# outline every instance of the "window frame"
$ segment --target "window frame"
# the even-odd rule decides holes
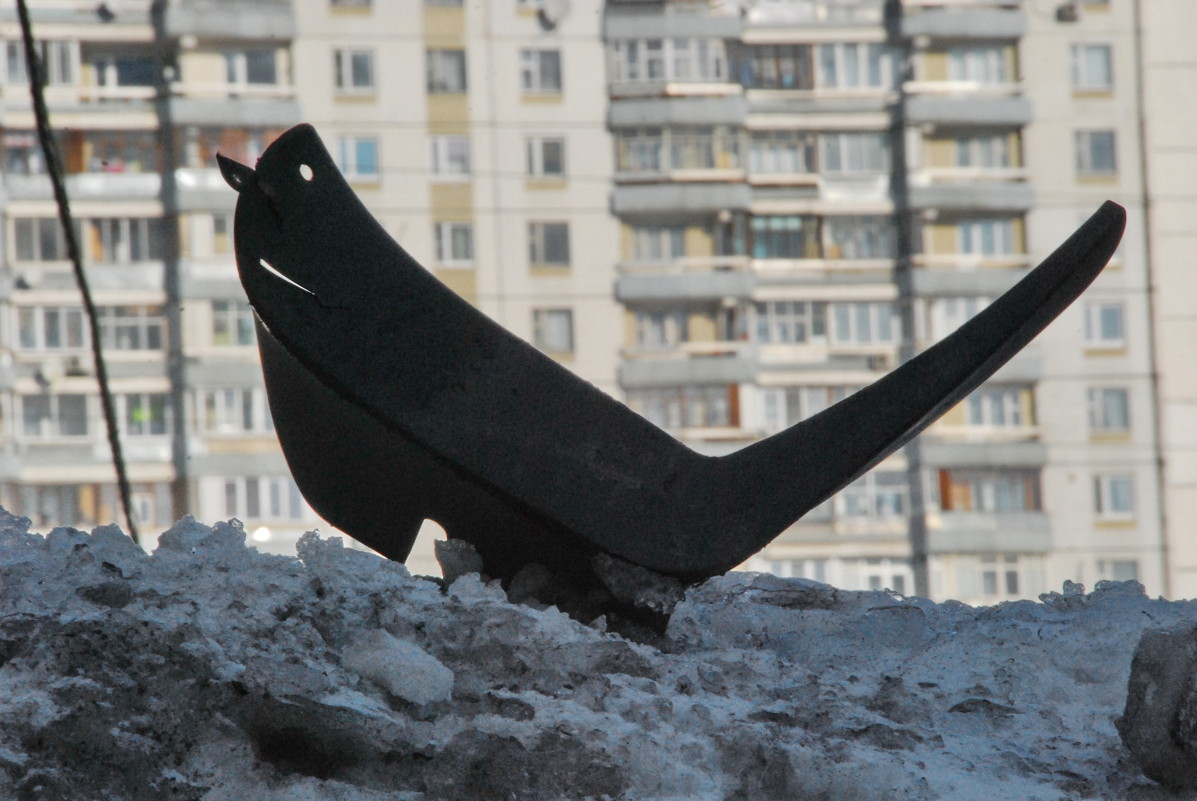
[[[1126,330],[1126,304],[1121,301],[1093,301],[1083,304],[1083,341],[1088,348],[1123,348],[1127,345]],[[1113,321],[1117,330],[1113,335],[1107,335],[1107,323]],[[1115,313],[1109,319],[1106,315],[1111,312]]]
[[[247,301],[240,299],[214,299],[210,301],[212,318],[211,331],[211,343],[213,347],[248,347],[256,345],[255,326],[252,307]]]
[[[890,301],[837,301],[828,304],[828,337],[831,345],[837,347],[885,347],[897,345],[900,338],[901,321],[895,304]]]
[[[426,92],[430,95],[451,95],[468,93],[469,86],[467,52],[461,48],[426,48],[425,53],[426,77]]]
[[[448,267],[472,267],[475,259],[474,238],[474,224],[469,221],[439,221],[434,224],[434,235],[437,264]],[[463,256],[455,254],[459,242],[454,233],[462,229],[467,233],[468,254]]]
[[[44,86],[75,86],[81,63],[79,41],[68,39],[40,39],[35,41],[43,72]],[[18,38],[5,42],[5,53],[3,83],[14,86],[28,86],[29,80],[23,42]]]
[[[574,312],[572,308],[564,307],[533,308],[532,313],[533,344],[543,352],[550,354],[567,355],[575,353],[576,344]],[[550,330],[554,320],[558,321],[557,325],[564,324],[564,329],[560,332]],[[564,337],[560,342],[557,337]]]
[[[570,230],[569,222],[560,220],[537,220],[528,222],[528,262],[531,267],[543,267],[559,269],[571,267],[572,256]],[[564,252],[548,252],[552,250],[557,251],[562,244]]]
[[[566,175],[566,140],[564,136],[558,135],[533,135],[525,137],[525,174],[527,178],[557,180],[564,179]],[[546,158],[546,148],[555,144],[558,149],[557,163],[559,169],[550,171],[545,166],[553,160]]]
[[[961,219],[956,225],[958,248],[961,254],[986,258],[1002,258],[1017,255],[1016,233],[1013,219],[1001,218]]]
[[[342,96],[360,96],[374,94],[377,90],[377,81],[375,65],[375,52],[372,48],[348,47],[335,47],[332,52],[333,60],[333,85],[336,94]],[[364,57],[367,73],[365,82],[359,83],[355,66],[355,58]]]
[[[337,167],[347,179],[361,182],[365,181],[376,182],[381,180],[381,168],[379,164],[379,139],[375,136],[347,134],[337,138]],[[361,149],[362,145],[368,145],[372,153],[369,159],[372,163],[373,169],[364,171],[360,169],[361,160]]]
[[[1075,167],[1077,176],[1081,178],[1109,178],[1118,176],[1117,133],[1112,129],[1086,129],[1074,131]],[[1099,146],[1098,139],[1107,140]],[[1108,163],[1103,162],[1108,155]]]
[[[222,438],[253,437],[272,434],[275,430],[267,396],[263,387],[223,386],[194,387],[190,392],[193,411],[192,427],[195,434],[205,437]]]
[[[1071,73],[1071,86],[1074,91],[1083,92],[1108,92],[1114,89],[1114,64],[1112,43],[1073,43],[1070,49]],[[1089,57],[1097,53],[1104,53],[1104,63],[1095,70]]]
[[[127,304],[123,305],[107,305],[98,307],[96,321],[102,347],[106,350],[128,352],[160,351],[165,349],[167,336],[165,310],[162,306]],[[127,344],[131,342],[136,344],[131,347]]]
[[[521,94],[525,96],[554,96],[563,94],[564,86],[563,61],[561,50],[557,48],[521,48],[519,58],[519,70]]]
[[[1098,386],[1087,389],[1087,400],[1089,431],[1091,435],[1125,435],[1131,432],[1133,424],[1131,413],[1131,400],[1129,387],[1121,386]]]
[[[21,409],[18,419],[20,420],[20,437],[25,440],[56,440],[61,439],[78,440],[87,439],[91,434],[91,402],[88,394],[67,392],[61,393],[44,392],[40,393],[18,395]],[[82,403],[82,431],[64,431],[68,426],[64,425],[71,410],[63,410],[63,399],[71,399],[72,404]],[[30,424],[35,421],[29,417],[30,411],[29,404],[32,399],[44,400],[47,405],[45,415],[39,415],[36,419],[38,430],[30,431]]]
[[[472,143],[469,135],[459,134],[438,134],[429,136],[429,180],[440,182],[465,182],[470,180],[472,173]],[[456,166],[461,169],[450,169]]]
[[[163,437],[171,435],[173,418],[169,393],[136,392],[134,393],[120,393],[115,397],[117,418],[120,422],[120,431],[126,437]],[[151,417],[148,421],[135,419],[139,411],[148,408]],[[161,417],[153,417],[160,413]],[[147,425],[149,430],[144,430]]]
[[[1136,515],[1136,504],[1134,474],[1125,472],[1094,473],[1093,480],[1093,511],[1096,518],[1103,521],[1124,521],[1134,519]],[[1116,484],[1122,486],[1116,490]]]

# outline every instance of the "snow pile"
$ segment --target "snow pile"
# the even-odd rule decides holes
[[[114,528],[29,535],[27,521],[0,512],[0,799],[262,799],[363,801],[407,799],[954,799],[1175,799],[1141,776],[1114,729],[1124,702],[1132,653],[1143,629],[1197,621],[1195,605],[1149,600],[1136,583],[1107,585],[1088,595],[1075,586],[1043,600],[980,608],[832,589],[812,582],[736,572],[691,589],[674,614],[665,639],[637,644],[549,609],[510,603],[500,587],[464,574],[446,590],[392,562],[308,534],[301,540],[298,559],[256,553],[235,521],[210,528],[186,518],[164,534],[148,556]]]

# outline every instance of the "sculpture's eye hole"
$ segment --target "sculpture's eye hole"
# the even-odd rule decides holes
[[[314,175],[312,168],[306,164],[301,164],[298,169],[301,177],[306,181],[310,181],[313,179]]]

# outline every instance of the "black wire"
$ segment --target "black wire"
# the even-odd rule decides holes
[[[41,69],[32,33],[26,0],[17,0],[17,9],[22,32],[29,82],[38,138],[46,161],[46,170],[52,185],[64,234],[68,254],[82,298],[90,329],[93,360],[102,403],[122,507],[129,535],[139,544],[139,536],[131,507],[130,490],[105,363],[102,353],[96,310],[83,269],[81,255],[63,178],[62,164],[55,145],[42,89]]]

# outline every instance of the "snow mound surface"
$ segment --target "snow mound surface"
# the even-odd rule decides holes
[[[115,527],[30,535],[27,521],[0,511],[0,798],[53,799],[365,801],[430,799],[938,799],[1000,801],[1175,798],[1144,779],[1120,742],[1113,722],[1122,711],[1132,653],[1143,629],[1197,621],[1194,605],[1147,599],[1137,583],[1104,585],[986,609],[857,592],[759,574],[732,573],[688,590],[660,644],[634,643],[549,609],[509,603],[503,590],[468,573],[445,589],[393,562],[306,534],[297,559],[257,553],[236,521],[209,528],[187,517],[161,536],[156,552],[147,556]]]

